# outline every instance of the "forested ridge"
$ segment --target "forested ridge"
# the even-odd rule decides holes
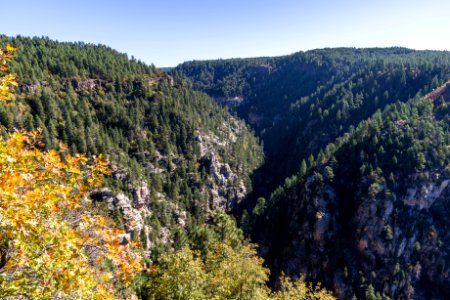
[[[390,105],[382,112],[375,113],[368,121],[364,121],[333,143],[328,145],[321,156],[302,164],[299,173],[286,179],[284,184],[276,189],[269,199],[264,222],[272,224],[268,232],[260,234],[261,240],[273,236],[278,238],[272,254],[280,264],[287,266],[291,260],[300,261],[312,255],[316,256],[303,269],[316,279],[339,285],[337,289],[342,297],[348,296],[350,292],[347,285],[353,286],[352,294],[367,295],[373,288],[380,293],[374,299],[385,297],[398,298],[420,298],[439,297],[448,293],[446,281],[437,270],[440,261],[445,261],[448,250],[445,213],[448,202],[447,186],[449,175],[448,147],[449,143],[448,120],[435,116],[442,106],[435,107],[428,99],[416,98],[407,102]],[[342,281],[330,276],[329,271],[342,275]],[[326,268],[318,265],[324,260],[330,265]],[[281,218],[287,215],[291,216],[286,224]],[[287,230],[287,236],[280,237],[279,233]],[[427,270],[425,274],[417,271],[419,267]],[[295,243],[309,245],[303,249]]]
[[[10,299],[114,299],[335,299],[448,299],[450,292],[448,261],[450,250],[448,211],[450,196],[450,107],[450,53],[442,51],[419,51],[402,48],[348,48],[320,49],[274,57],[186,62],[165,72],[103,45],[59,42],[50,39],[0,36],[0,135],[0,298]]]
[[[431,51],[418,51],[402,48],[375,48],[363,49],[338,48],[313,50],[280,57],[187,62],[180,65],[174,70],[190,77],[194,88],[208,92],[214,97],[240,97],[243,101],[235,108],[237,115],[245,119],[255,130],[264,143],[267,169],[264,174],[268,193],[287,176],[295,173],[302,159],[308,159],[310,154],[317,155],[325,146],[360,122],[370,117],[376,110],[396,101],[405,101],[419,94],[424,95],[449,79],[450,70],[450,56],[447,52]]]
[[[130,194],[138,188],[144,186],[153,194],[167,199],[154,204],[153,222],[162,222],[164,226],[171,227],[172,217],[167,202],[173,202],[180,210],[197,214],[192,221],[202,223],[207,215],[209,197],[204,190],[207,175],[208,153],[201,156],[197,139],[202,133],[216,137],[219,141],[235,131],[235,141],[210,149],[223,162],[227,162],[233,170],[239,169],[239,178],[248,184],[246,177],[260,162],[261,155],[257,141],[245,126],[211,101],[206,95],[188,89],[182,78],[171,78],[153,67],[128,58],[105,46],[91,45],[80,43],[60,43],[44,38],[10,38],[3,36],[2,43],[10,42],[19,49],[11,63],[11,72],[16,74],[19,84],[12,101],[2,104],[0,111],[3,137],[14,128],[22,128],[31,131],[39,128],[42,132],[42,142],[48,150],[56,148],[60,142],[66,144],[71,153],[106,154],[113,169],[113,175],[105,179],[107,187]]]
[[[193,91],[184,77],[178,75],[172,76],[118,52],[106,46],[81,43],[61,43],[45,38],[33,38],[0,36],[1,51],[0,154],[0,233],[0,297],[7,299],[172,299],[283,299],[290,297],[309,299],[334,299],[331,293],[315,285],[283,277],[283,289],[273,292],[267,285],[269,271],[257,255],[255,246],[244,240],[244,232],[237,227],[234,218],[224,212],[235,208],[252,188],[250,174],[262,163],[263,153],[257,139],[246,124],[232,116],[203,93]]]
[[[360,49],[339,48],[312,50],[283,57],[185,62],[173,70],[189,77],[194,88],[206,91],[252,125],[264,145],[266,160],[254,177],[253,193],[242,206],[241,223],[260,244],[260,252],[267,261],[272,272],[272,284],[278,285],[277,274],[284,272],[293,277],[303,274],[309,280],[322,282],[342,299],[442,299],[448,297],[450,283],[443,274],[448,257],[447,222],[445,216],[448,204],[448,100],[448,81],[450,77],[450,53],[440,51],[418,51],[401,48],[386,48]],[[223,97],[240,98],[239,103],[224,101]]]

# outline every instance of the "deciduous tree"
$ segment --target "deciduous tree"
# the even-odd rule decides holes
[[[0,299],[48,299],[52,298],[67,299],[114,299],[114,283],[129,284],[137,270],[141,269],[141,256],[133,251],[133,244],[123,245],[119,244],[119,236],[122,232],[114,227],[112,223],[98,211],[88,198],[89,191],[101,185],[102,177],[107,171],[106,162],[100,155],[91,160],[80,154],[68,155],[66,147],[61,144],[59,150],[43,151],[39,132],[21,132],[17,131],[0,140]],[[3,75],[1,82],[2,100],[9,96],[10,87],[14,85],[13,76]],[[7,70],[6,64],[15,49],[8,45],[5,49],[0,49],[2,72]]]

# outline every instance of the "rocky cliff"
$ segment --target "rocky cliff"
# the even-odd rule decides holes
[[[128,170],[114,162],[110,162],[111,178],[123,182],[125,187],[123,191],[116,190],[106,187],[95,191],[91,196],[95,201],[105,203],[108,210],[125,229],[127,234],[122,237],[124,244],[135,236],[140,239],[149,257],[152,247],[159,244],[171,247],[174,242],[171,232],[176,228],[184,230],[189,226],[188,212],[175,202],[171,201],[170,196],[164,193],[154,192],[146,181],[136,182],[132,180]],[[203,196],[207,199],[205,210],[208,214],[212,214],[219,209],[229,210],[235,207],[247,194],[247,188],[245,184],[248,180],[249,170],[240,165],[231,166],[225,159],[229,150],[242,139],[243,124],[232,118],[230,123],[221,123],[220,136],[213,133],[200,130],[196,132],[194,139],[198,147],[198,173],[204,171],[204,185],[202,189]],[[171,172],[168,168],[176,169],[185,162],[185,157],[176,155],[166,156],[155,150],[157,168],[152,164],[147,165],[148,171],[157,174],[167,174]],[[153,225],[148,221],[159,217],[155,216],[154,207],[164,205],[170,224]]]
[[[435,295],[449,295],[449,277],[450,267],[447,262],[450,254],[450,235],[446,229],[450,224],[447,217],[450,198],[449,178],[435,174],[427,174],[425,179],[412,178],[406,193],[396,199],[389,198],[385,185],[381,187],[374,199],[361,193],[355,195],[354,202],[350,205],[338,205],[346,200],[343,195],[338,195],[332,185],[325,184],[319,191],[312,191],[311,187],[315,180],[314,175],[309,177],[304,184],[297,192],[299,196],[292,198],[284,217],[289,220],[278,231],[289,231],[289,236],[283,235],[282,241],[290,241],[282,246],[269,245],[265,250],[278,248],[277,258],[272,262],[276,270],[282,270],[293,277],[305,275],[311,280],[320,281],[331,287],[340,299],[349,299],[354,295],[363,295],[370,283],[379,293],[394,299],[431,299]],[[372,178],[362,178],[367,184]],[[269,256],[275,253],[264,253]]]
[[[304,275],[310,280],[323,283],[341,299],[386,299],[446,299],[450,297],[450,234],[447,229],[450,225],[449,212],[450,196],[449,139],[446,133],[448,129],[448,118],[442,119],[442,112],[427,99],[413,99],[406,104],[391,106],[385,111],[362,123],[353,131],[326,148],[328,153],[309,163],[309,170],[288,179],[285,184],[273,193],[264,217],[258,225],[265,229],[259,236],[262,245],[261,252],[267,259],[272,268],[274,285],[277,274],[284,272],[294,278]]]

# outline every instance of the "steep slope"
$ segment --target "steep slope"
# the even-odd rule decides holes
[[[0,121],[2,134],[17,128],[23,128],[27,130],[41,129],[45,148],[56,148],[60,142],[68,145],[69,151],[93,154],[103,153],[108,156],[112,173],[106,180],[106,186],[93,195],[94,200],[103,201],[105,205],[130,234],[156,255],[165,248],[180,247],[184,244],[191,229],[207,219],[210,212],[218,208],[230,208],[243,198],[250,189],[249,174],[260,163],[262,156],[257,140],[242,122],[232,117],[204,94],[192,91],[181,78],[173,78],[154,68],[117,52],[105,46],[80,43],[59,43],[46,38],[10,38],[0,35],[0,45],[8,41],[20,49],[11,65],[11,71],[17,74],[20,85],[15,93],[15,101],[0,104]]]
[[[308,158],[310,154],[317,155],[322,148],[376,111],[397,100],[406,101],[417,94],[424,94],[446,81],[450,73],[450,54],[446,52],[428,51],[417,51],[401,48],[387,48],[359,49],[339,48],[307,51],[281,57],[251,59],[186,62],[177,67],[176,71],[186,75],[193,81],[193,87],[209,93],[221,102],[223,97],[243,99],[236,109],[237,114],[249,123],[263,141],[266,154],[266,161],[260,173],[264,181],[257,185],[267,187],[260,190],[260,194],[267,196],[285,177],[296,172],[301,161]]]
[[[450,75],[450,56],[449,52],[417,51],[400,48],[383,49],[327,49],[296,53],[286,57],[222,61],[190,62],[180,65],[177,70],[191,78],[194,88],[199,88],[218,98],[231,96],[241,99],[234,110],[251,124],[264,143],[266,161],[254,178],[254,193],[243,208],[242,224],[251,231],[270,267],[273,285],[277,285],[277,277],[282,271],[295,278],[305,274],[309,280],[322,282],[342,299],[385,299],[445,299],[449,297],[450,283],[447,279],[450,244],[447,217],[450,177],[449,168],[448,79]],[[238,82],[232,93],[225,94],[225,82]]]
[[[260,236],[263,241],[265,254],[272,259],[271,263],[276,271],[284,270],[294,277],[302,273],[313,279],[323,281],[337,293],[340,298],[346,299],[355,295],[359,298],[367,298],[372,289],[393,299],[439,299],[448,298],[450,291],[450,283],[447,276],[450,250],[450,237],[446,229],[450,225],[447,217],[450,197],[449,148],[450,141],[447,104],[435,105],[427,99],[418,98],[406,102],[388,106],[383,113],[378,112],[370,118],[326,148],[325,156],[311,164],[307,171],[290,178],[272,194],[265,216],[258,225],[269,224]]]

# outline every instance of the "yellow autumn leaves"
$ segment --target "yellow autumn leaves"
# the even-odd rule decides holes
[[[17,85],[14,75],[8,74],[9,68],[8,62],[11,60],[16,49],[9,44],[7,44],[5,48],[0,48],[0,101],[8,100],[10,97],[10,90],[12,87]]]
[[[113,228],[112,224],[104,217],[97,213],[94,205],[86,197],[89,190],[100,185],[102,176],[106,171],[106,163],[100,156],[89,162],[83,155],[70,156],[56,151],[43,152],[32,143],[37,137],[36,133],[15,132],[6,140],[0,140],[0,231],[1,235],[0,298],[24,295],[33,299],[48,299],[52,297],[65,297],[71,299],[113,299],[113,281],[130,282],[133,276],[141,267],[139,255],[133,252],[130,245],[120,245],[118,235],[123,232]]]
[[[0,139],[0,299],[115,299],[114,284],[118,282],[122,285],[129,285],[133,277],[141,268],[141,256],[133,251],[133,244],[119,245],[119,234],[123,232],[115,228],[107,218],[103,217],[94,204],[88,198],[89,191],[101,185],[102,177],[107,171],[106,161],[100,156],[89,159],[81,153],[73,156],[67,154],[63,145],[60,150],[43,151],[40,147],[39,132],[14,132],[5,139]],[[2,75],[0,83],[0,99],[7,99],[14,77],[3,73],[8,70],[7,63],[15,49],[8,45],[5,49],[0,50],[0,59]]]

